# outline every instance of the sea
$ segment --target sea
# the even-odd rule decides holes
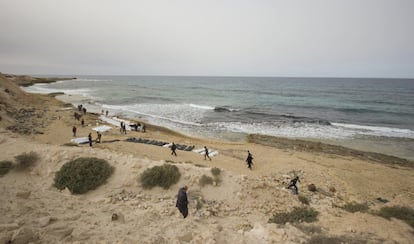
[[[75,79],[46,84],[38,84],[24,88],[27,92],[38,93],[62,92],[71,97],[70,102],[76,106],[82,104],[90,111],[99,112],[108,110],[110,114],[132,119],[137,119],[172,129],[187,135],[221,140],[240,141],[246,140],[247,134],[260,134],[279,137],[320,141],[361,150],[383,153],[409,159],[414,159],[414,79],[348,78],[304,78],[282,77],[206,77],[174,76],[79,76]]]

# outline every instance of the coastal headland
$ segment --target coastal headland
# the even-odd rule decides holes
[[[316,142],[254,135],[249,135],[245,142],[232,142],[190,137],[165,128],[149,124],[145,121],[133,121],[146,124],[146,132],[130,131],[122,135],[118,127],[108,124],[113,129],[103,133],[101,143],[73,145],[72,127],[77,126],[77,137],[85,137],[90,133],[96,138],[94,127],[107,124],[99,118],[100,114],[90,113],[83,114],[84,126],[73,115],[79,110],[74,106],[55,99],[55,94],[45,95],[25,93],[20,87],[40,82],[52,82],[62,79],[54,78],[40,79],[31,77],[0,74],[0,161],[13,161],[16,156],[23,153],[36,152],[40,157],[39,162],[27,171],[11,171],[0,177],[0,243],[102,243],[341,243],[414,243],[414,232],[412,223],[396,218],[384,218],[376,214],[386,207],[403,207],[414,210],[414,164],[411,160]],[[116,169],[105,184],[90,192],[78,195],[66,190],[60,191],[53,186],[54,175],[65,163],[79,157],[95,157],[104,159]],[[177,166],[181,174],[179,182],[168,189],[158,188],[144,189],[137,179],[144,170],[167,163]],[[319,213],[316,221],[309,223],[303,222],[280,224],[268,223],[274,214],[288,212],[301,207],[311,208]],[[143,143],[133,143],[129,138],[166,142],[192,146],[196,149],[206,146],[217,153],[210,161],[194,151],[177,150],[177,156],[172,156],[169,148]],[[177,191],[184,185],[188,185],[189,216],[184,220],[175,206]],[[220,169],[220,180],[210,185],[199,185],[200,179],[215,167]],[[295,195],[285,187],[294,176],[300,176],[299,195]],[[249,170],[246,163],[247,149],[253,154],[253,169]],[[368,206],[364,211],[346,211],[350,204]],[[121,217],[116,221],[110,218],[115,213]]]

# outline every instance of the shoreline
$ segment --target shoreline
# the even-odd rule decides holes
[[[268,138],[273,142],[274,146],[279,146],[280,148],[284,148],[304,150],[308,151],[313,149],[314,151],[345,156],[350,156],[357,157],[361,159],[370,159],[382,163],[393,164],[410,167],[414,167],[414,156],[401,157],[397,151],[395,149],[387,154],[383,153],[384,149],[383,147],[374,148],[373,146],[369,147],[363,140],[354,138],[350,139],[342,139],[335,143],[331,140],[327,139],[305,138],[292,138],[258,134],[251,134],[228,132],[230,134],[234,134],[233,138],[237,138],[234,140],[230,140],[226,137],[205,137],[198,135],[187,134],[164,126],[152,124],[145,120],[138,118],[123,117],[118,114],[114,114],[111,116],[116,116],[124,119],[148,124],[154,127],[162,128],[189,138],[198,138],[201,140],[213,140],[236,143],[244,143],[249,142],[261,143],[264,145],[269,145],[267,140],[257,139],[260,138]],[[75,102],[81,100],[83,101],[88,108],[88,111],[99,115],[104,108],[87,102],[91,100],[79,95],[73,95],[63,94],[56,96],[56,99],[66,103],[70,103],[75,107]],[[357,148],[359,149],[353,147],[362,147],[367,150]],[[401,141],[404,139],[398,138],[394,138]],[[393,140],[393,138],[387,138],[389,141]],[[406,139],[411,142],[413,139]]]

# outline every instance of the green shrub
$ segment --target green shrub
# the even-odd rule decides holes
[[[38,154],[35,152],[32,151],[28,153],[23,153],[17,156],[15,156],[16,164],[16,168],[19,169],[24,169],[29,168],[29,167],[34,165],[39,159],[40,158]]]
[[[208,184],[211,184],[209,185],[213,184],[213,178],[209,176],[203,175],[202,176],[199,180],[199,184],[202,186],[204,186]]]
[[[311,208],[307,207],[295,207],[291,212],[287,213],[280,213],[274,214],[272,218],[270,218],[268,222],[271,223],[284,224],[288,222],[290,223],[301,222],[312,222],[317,221],[317,216],[319,213],[315,210]]]
[[[156,166],[148,169],[144,171],[141,175],[139,179],[143,188],[147,188],[151,189],[152,187],[159,186],[165,188],[163,189],[167,189],[172,185],[178,182],[181,176],[181,175],[178,168],[174,165],[169,164],[165,164],[161,166]]]
[[[303,195],[298,195],[298,200],[302,203],[308,205],[309,205],[309,201],[307,197]]]
[[[56,174],[54,180],[54,186],[61,190],[66,187],[73,193],[77,194],[81,194],[94,189],[103,184],[110,176],[113,172],[114,168],[108,164],[106,160],[95,158],[78,158],[63,165],[60,170]]]
[[[359,212],[367,212],[369,208],[367,203],[359,203],[351,202],[353,203],[348,203],[341,208],[347,211],[352,213]]]
[[[387,219],[394,218],[396,218],[404,221],[408,224],[413,228],[414,228],[414,210],[410,208],[406,207],[396,206],[392,206],[394,207],[385,207],[381,208],[379,212],[376,214]]]
[[[12,161],[4,160],[2,161],[0,161],[0,176],[7,174],[10,170],[11,169],[13,168],[13,163]]]
[[[220,175],[221,171],[219,168],[215,167],[211,169],[211,171],[212,175],[218,177],[216,176]]]

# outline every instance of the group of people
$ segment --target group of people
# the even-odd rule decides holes
[[[180,188],[178,192],[177,197],[176,206],[180,212],[183,216],[185,219],[188,215],[188,200],[187,196],[188,186],[183,186],[185,187]],[[300,183],[299,176],[297,176],[291,180],[289,185],[287,188],[287,189],[291,189],[295,192],[292,192],[297,195],[298,193],[298,189],[296,185],[298,181]]]
[[[184,186],[179,189],[177,196],[176,206],[180,212],[183,216],[185,219],[188,215],[188,200],[187,196],[188,186]],[[292,179],[291,179],[289,184],[286,188],[292,190],[293,194],[298,194],[298,187],[296,186],[297,182],[300,182],[299,177],[300,176],[297,176]],[[248,154],[246,160],[248,167],[251,171],[252,168],[253,162],[253,157],[249,150],[247,152]],[[177,156],[176,152],[176,146],[174,142],[173,142],[171,146],[171,155],[173,155]],[[206,160],[207,156],[211,161],[211,159],[208,154],[208,150],[206,146],[204,147],[205,151],[205,155],[204,159]]]
[[[177,156],[176,149],[177,151],[177,147],[175,143],[173,142],[170,147],[171,151],[171,155]],[[211,157],[209,156],[209,152],[207,147],[205,145],[204,147],[204,160],[208,159],[207,158],[211,161]]]

